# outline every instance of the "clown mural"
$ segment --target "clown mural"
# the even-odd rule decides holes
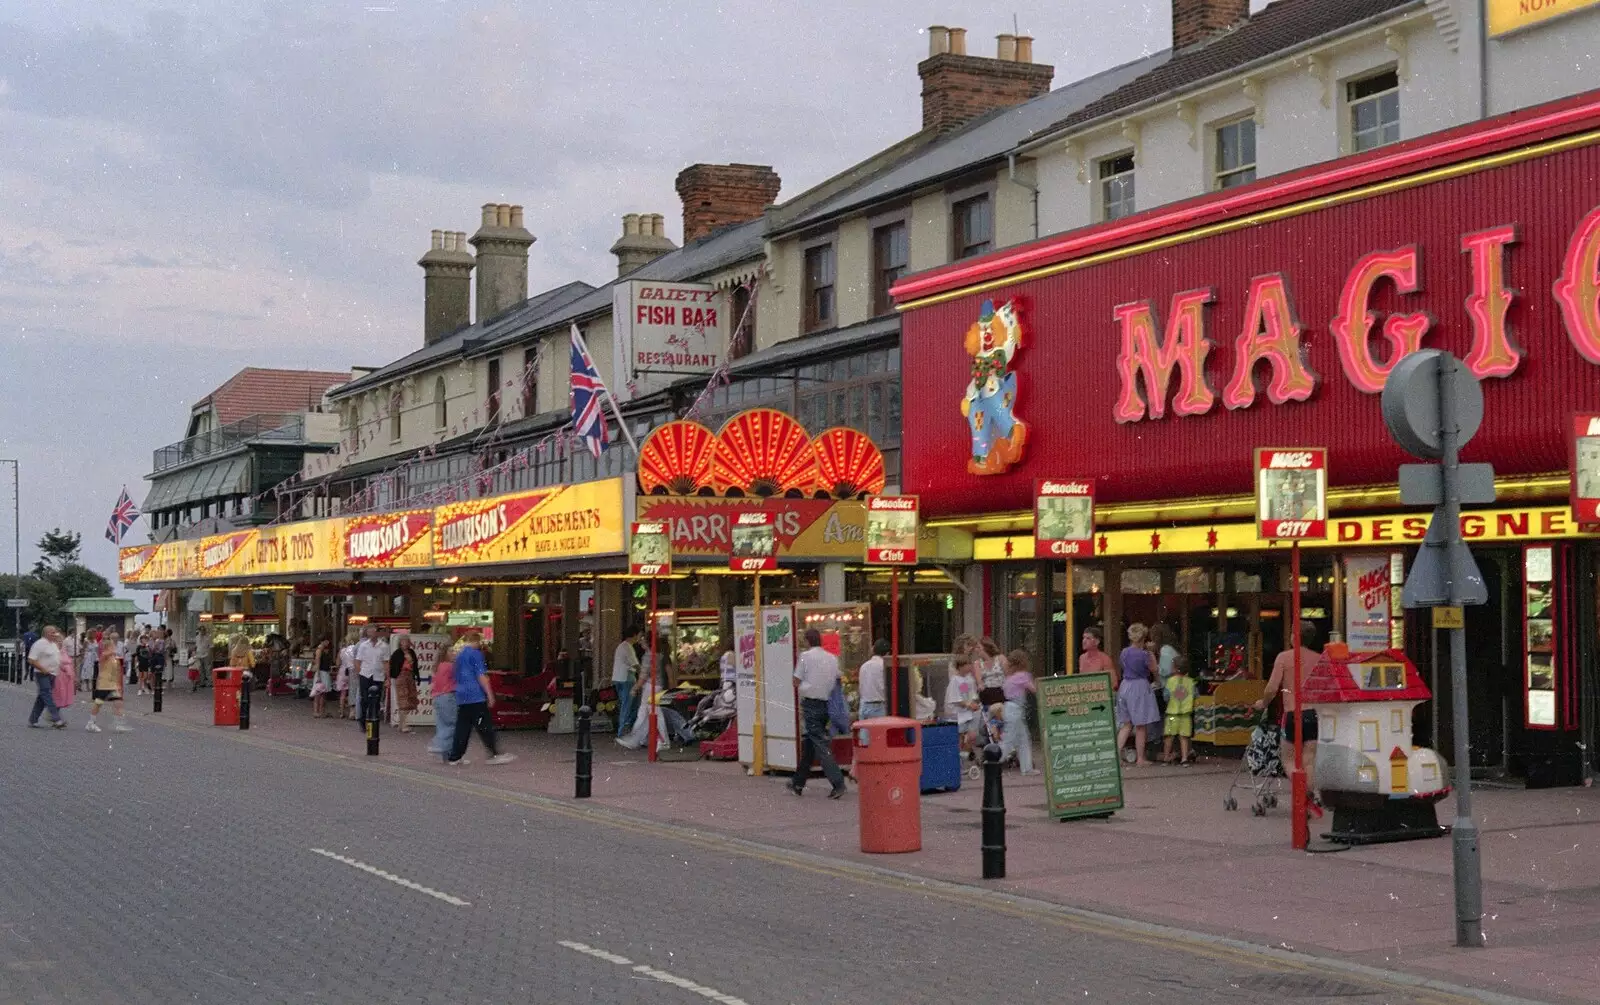
[[[995,475],[1004,473],[1021,459],[1027,435],[1027,425],[1015,417],[1014,409],[1017,393],[1017,376],[1009,367],[1022,342],[1022,330],[1014,302],[1008,301],[996,310],[992,300],[984,300],[979,320],[968,329],[965,341],[966,352],[972,357],[972,378],[965,392],[961,407],[972,434],[968,471],[975,475]]]

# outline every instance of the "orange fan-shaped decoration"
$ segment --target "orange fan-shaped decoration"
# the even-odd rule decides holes
[[[838,499],[848,499],[881,493],[885,487],[886,479],[884,460],[880,450],[865,433],[846,427],[833,427],[818,435],[813,443],[818,462],[817,492]]]
[[[810,439],[803,427],[787,414],[771,408],[757,408],[744,411],[730,418],[718,435],[711,476],[713,485],[718,493],[764,497],[794,494],[809,495],[816,485],[817,459]]]
[[[641,492],[648,494],[695,495],[712,486],[712,468],[717,438],[707,427],[690,420],[675,420],[656,427],[641,444],[638,468],[638,478]]]

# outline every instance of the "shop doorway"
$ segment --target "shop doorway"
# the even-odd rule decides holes
[[[563,608],[559,605],[538,604],[523,607],[520,618],[522,639],[521,668],[522,673],[529,676],[539,675],[549,669],[559,670],[558,651],[562,637],[563,623]]]

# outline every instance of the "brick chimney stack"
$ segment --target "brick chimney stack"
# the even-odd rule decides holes
[[[945,133],[989,112],[1017,105],[1048,92],[1053,78],[1053,66],[1032,63],[1032,37],[1007,34],[997,36],[996,56],[991,58],[966,54],[966,29],[932,25],[928,30],[929,56],[917,66],[922,83],[922,129]]]
[[[664,234],[664,216],[660,214],[638,214],[630,213],[623,216],[623,234],[610,249],[611,253],[617,256],[619,278],[627,275],[677,248]]]
[[[424,311],[424,344],[429,345],[446,335],[470,323],[471,297],[471,275],[476,260],[468,249],[465,232],[432,230],[432,247],[417,262],[425,272]]]
[[[1176,51],[1202,43],[1248,19],[1250,5],[1249,0],[1172,0],[1172,49]]]
[[[477,315],[479,322],[488,321],[528,298],[528,249],[536,240],[524,227],[522,205],[483,204],[481,227],[469,241],[477,249]]]
[[[719,228],[760,218],[767,207],[775,203],[780,190],[781,180],[770,166],[742,164],[694,164],[680,172],[676,180],[676,190],[683,204],[683,241],[686,246]]]

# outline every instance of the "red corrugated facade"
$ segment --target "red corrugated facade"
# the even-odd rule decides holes
[[[904,490],[921,495],[927,516],[1028,509],[1038,477],[1094,477],[1101,503],[1251,492],[1253,447],[1305,445],[1329,447],[1332,482],[1337,485],[1392,483],[1407,456],[1391,443],[1381,419],[1378,395],[1360,392],[1347,377],[1331,328],[1351,269],[1364,255],[1416,246],[1420,257],[1418,292],[1402,295],[1389,279],[1378,282],[1369,304],[1378,317],[1368,343],[1381,363],[1388,354],[1382,328],[1389,315],[1427,312],[1434,324],[1420,344],[1468,356],[1475,334],[1465,303],[1475,287],[1471,256],[1463,252],[1464,235],[1515,224],[1518,239],[1504,251],[1505,286],[1518,290],[1505,319],[1524,357],[1510,377],[1485,379],[1486,417],[1462,459],[1492,461],[1501,474],[1527,474],[1566,470],[1571,412],[1600,409],[1600,366],[1579,355],[1552,290],[1576,231],[1600,205],[1600,135],[1582,133],[1597,124],[1570,118],[1566,149],[1492,166],[1456,132],[1443,137],[1471,172],[1387,191],[1340,205],[1309,204],[1281,219],[1134,255],[909,309],[903,317]],[[1204,334],[1213,342],[1203,370],[1216,399],[1205,414],[1175,416],[1176,370],[1163,419],[1119,423],[1114,414],[1121,390],[1117,360],[1124,343],[1115,308],[1135,301],[1152,301],[1158,338],[1165,336],[1175,293],[1210,287]],[[980,476],[967,471],[971,433],[960,407],[973,368],[963,340],[986,300],[1017,305],[1025,338],[1011,365],[1018,381],[1015,415],[1029,426],[1023,458],[1004,474]],[[1255,404],[1234,410],[1225,405],[1253,279],[1282,274],[1301,330],[1302,357],[1318,379],[1309,399],[1275,404],[1268,400],[1269,366],[1257,362]],[[1171,210],[1150,212],[1148,235],[1172,234]],[[936,294],[931,275],[896,293]],[[1350,191],[1379,177],[1355,173],[1338,187]],[[1551,130],[1530,130],[1528,136],[1551,143]],[[1017,248],[991,258],[1021,260]],[[1413,162],[1439,168],[1439,159],[1419,157]],[[981,259],[967,275],[982,281]],[[1600,100],[1591,94],[1588,105],[1600,116]],[[1035,253],[1030,265],[1051,264]],[[1274,205],[1265,193],[1257,208]]]

